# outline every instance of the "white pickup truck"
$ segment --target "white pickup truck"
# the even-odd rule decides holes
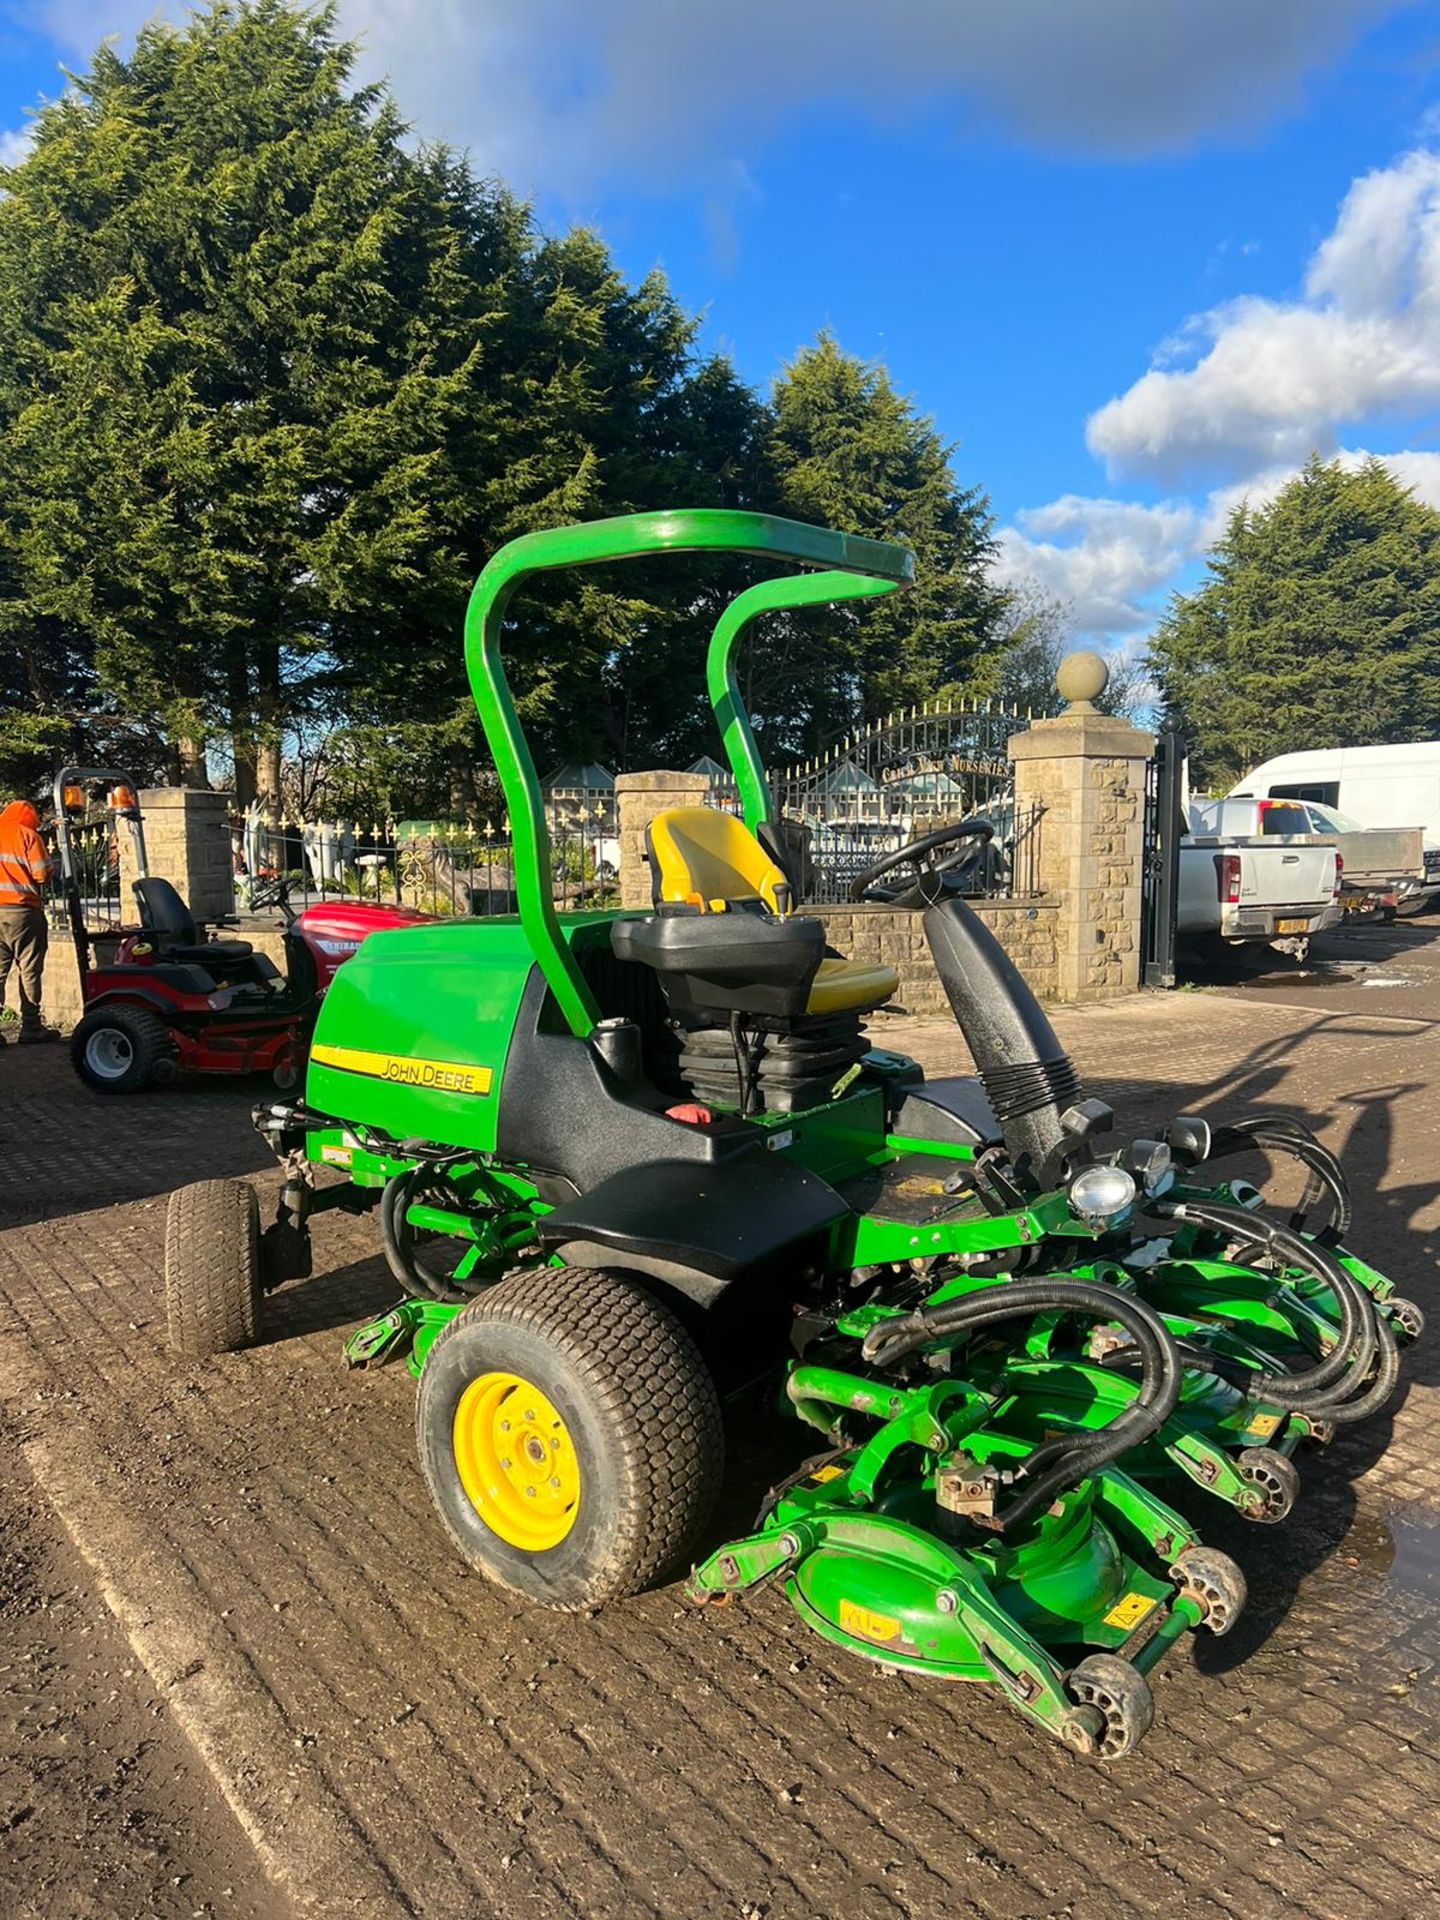
[[[1200,801],[1188,806],[1188,832],[1180,846],[1177,933],[1183,940],[1233,948],[1262,942],[1303,960],[1312,936],[1341,922],[1341,863],[1334,844],[1315,835],[1304,806],[1292,805],[1293,821],[1286,818],[1280,803],[1272,802],[1262,833],[1234,831],[1241,822],[1225,817],[1234,802]]]
[[[1209,829],[1223,837],[1294,835],[1305,830],[1335,845],[1340,862],[1342,883],[1341,905],[1346,917],[1372,917],[1378,912],[1392,917],[1403,902],[1423,908],[1436,889],[1425,881],[1424,833],[1422,828],[1367,828],[1335,809],[1311,800],[1233,795],[1206,805]],[[1301,817],[1308,819],[1308,830],[1299,826]]]

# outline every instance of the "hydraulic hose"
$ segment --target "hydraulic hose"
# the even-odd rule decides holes
[[[443,1300],[447,1297],[437,1284],[413,1259],[405,1213],[416,1177],[422,1169],[417,1166],[400,1171],[387,1181],[381,1195],[379,1217],[382,1245],[387,1264],[392,1274],[406,1292],[414,1297]]]
[[[1400,1350],[1390,1328],[1376,1315],[1376,1337],[1379,1357],[1372,1383],[1360,1396],[1335,1405],[1325,1405],[1318,1410],[1323,1418],[1337,1425],[1354,1424],[1377,1412],[1389,1401],[1398,1383],[1400,1368]]]
[[[1381,1320],[1376,1327],[1379,1338],[1379,1364],[1372,1384],[1356,1399],[1331,1400],[1326,1393],[1289,1410],[1305,1413],[1334,1424],[1352,1424],[1376,1412],[1388,1401],[1400,1377],[1400,1350],[1388,1328]],[[1211,1373],[1244,1394],[1256,1394],[1257,1371],[1204,1346],[1177,1339],[1177,1348],[1186,1370]],[[1348,1378],[1331,1392],[1340,1395],[1353,1391]],[[1276,1397],[1266,1392],[1264,1397]]]
[[[1338,1157],[1302,1122],[1287,1114],[1260,1115],[1216,1128],[1207,1159],[1216,1160],[1256,1147],[1290,1155],[1306,1167],[1309,1178],[1301,1198],[1290,1218],[1291,1227],[1298,1230],[1323,1189],[1330,1190],[1334,1211],[1327,1230],[1337,1238],[1343,1237],[1351,1225],[1352,1209],[1348,1183]]]
[[[1299,1373],[1256,1374],[1251,1394],[1306,1411],[1323,1411],[1326,1418],[1335,1418],[1330,1400],[1345,1400],[1370,1366],[1380,1345],[1373,1302],[1328,1248],[1307,1240],[1278,1222],[1270,1222],[1242,1208],[1219,1203],[1186,1200],[1162,1204],[1156,1209],[1174,1219],[1209,1225],[1242,1242],[1285,1257],[1289,1264],[1300,1266],[1331,1289],[1340,1308],[1341,1324],[1335,1347],[1314,1366]],[[1329,1393],[1346,1374],[1350,1379],[1333,1394]]]
[[[1266,1223],[1270,1230],[1266,1237],[1250,1236],[1252,1242],[1266,1251],[1277,1251],[1327,1285],[1337,1297],[1351,1300],[1359,1329],[1355,1349],[1349,1357],[1349,1375],[1314,1392],[1309,1403],[1316,1409],[1335,1401],[1346,1399],[1354,1390],[1355,1383],[1364,1377],[1374,1360],[1377,1349],[1376,1327],[1379,1320],[1370,1296],[1347,1271],[1327,1244],[1306,1239],[1293,1229],[1279,1223]],[[1247,1209],[1239,1210],[1253,1223],[1257,1217]]]
[[[1024,1478],[1041,1475],[992,1522],[1001,1534],[1018,1526],[1051,1503],[1058,1493],[1073,1487],[1158,1431],[1178,1403],[1182,1370],[1175,1343],[1157,1316],[1144,1304],[1117,1289],[1075,1281],[1034,1281],[1009,1283],[872,1327],[861,1346],[866,1360],[887,1368],[928,1343],[966,1334],[984,1326],[1046,1312],[1072,1313],[1089,1320],[1120,1323],[1133,1337],[1143,1365],[1136,1401],[1123,1415],[1092,1436],[1064,1436],[1033,1451],[1018,1469]]]
[[[399,1172],[388,1180],[381,1194],[379,1216],[382,1245],[388,1267],[403,1289],[412,1296],[452,1304],[470,1299],[473,1293],[460,1286],[449,1285],[426,1272],[413,1255],[413,1232],[405,1217],[416,1187],[435,1180],[435,1166],[421,1162]]]

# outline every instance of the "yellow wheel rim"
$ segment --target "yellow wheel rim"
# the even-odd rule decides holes
[[[479,1376],[465,1388],[455,1411],[452,1439],[456,1467],[463,1490],[485,1525],[508,1545],[529,1552],[543,1552],[563,1542],[574,1524],[580,1496],[580,1471],[572,1439],[562,1416],[548,1397],[520,1375],[496,1370]]]

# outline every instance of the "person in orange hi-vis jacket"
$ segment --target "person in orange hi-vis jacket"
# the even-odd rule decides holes
[[[49,935],[41,890],[50,878],[50,862],[38,832],[39,821],[35,808],[22,799],[0,809],[0,1005],[13,968],[18,978],[20,1023],[19,1041],[23,1044],[56,1038],[55,1031],[44,1026],[41,1011],[42,977]]]

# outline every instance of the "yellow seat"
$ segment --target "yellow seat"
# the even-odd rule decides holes
[[[893,968],[884,965],[836,957],[822,960],[807,1001],[806,1012],[811,1015],[830,1015],[844,1011],[873,1009],[891,998],[899,987],[899,975]]]
[[[705,914],[748,909],[783,918],[789,913],[789,887],[783,872],[747,827],[735,817],[710,807],[671,809],[654,817],[647,832],[652,868],[652,891],[656,905],[687,905]],[[819,1016],[871,1009],[891,998],[898,988],[898,973],[888,966],[835,957],[822,959],[808,996],[806,1013]]]
[[[647,831],[652,868],[652,892],[655,904],[685,904],[704,913],[760,904],[779,917],[788,910],[788,883],[783,872],[740,819],[708,807],[674,808],[656,815]]]

